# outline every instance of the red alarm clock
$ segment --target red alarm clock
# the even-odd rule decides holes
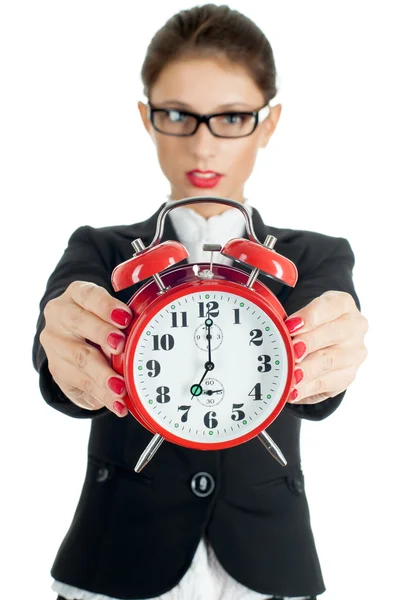
[[[268,235],[263,245],[255,236],[250,211],[242,204],[228,199],[213,197],[195,197],[167,203],[159,214],[155,237],[146,249],[139,238],[131,242],[135,252],[132,258],[118,265],[112,273],[112,285],[116,292],[148,279],[127,302],[134,316],[126,332],[127,336],[124,353],[111,358],[114,370],[124,376],[127,394],[124,399],[128,409],[141,425],[153,433],[154,437],[138,461],[135,470],[140,471],[152,458],[163,440],[194,449],[205,450],[225,449],[245,442],[257,436],[274,457],[283,465],[287,464],[281,451],[265,431],[282,410],[293,386],[294,358],[291,337],[284,323],[286,313],[274,294],[257,277],[260,272],[293,288],[297,280],[297,269],[291,261],[273,250],[277,238]],[[207,202],[221,203],[236,208],[243,213],[249,239],[235,238],[223,245],[203,245],[211,253],[210,262],[175,266],[189,256],[187,249],[177,241],[161,242],[166,214],[180,206]],[[214,251],[253,268],[250,275],[237,267],[213,263],[212,256]]]

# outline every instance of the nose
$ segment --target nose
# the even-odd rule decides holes
[[[186,139],[190,140],[191,148],[191,153],[197,160],[204,159],[204,160],[212,158],[216,155],[216,150],[218,139],[214,136],[212,134],[205,123],[201,123],[195,134]]]

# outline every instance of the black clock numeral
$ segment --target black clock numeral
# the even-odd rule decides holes
[[[262,400],[261,385],[260,383],[257,383],[252,389],[249,393],[248,395],[253,397],[254,400]]]
[[[146,367],[148,370],[148,376],[154,378],[158,376],[161,370],[161,367],[159,362],[155,360],[150,360],[146,363]]]
[[[180,312],[180,324],[178,324],[179,319],[178,318],[178,313],[174,312],[171,313],[172,317],[172,328],[182,327],[186,327],[188,326],[187,321],[187,312]]]
[[[258,346],[262,345],[263,341],[263,337],[262,330],[258,329],[254,329],[249,333],[252,338],[249,343],[249,345],[252,344]]]
[[[234,311],[234,324],[241,324],[240,319],[240,310],[239,308],[235,308]]]
[[[191,407],[192,406],[183,405],[182,406],[178,406],[178,410],[180,410],[185,411],[183,415],[181,417],[181,422],[185,422],[184,423],[188,421],[188,413]]]
[[[172,335],[170,334],[163,334],[160,339],[158,335],[153,335],[153,351],[160,350],[161,347],[164,350],[171,350],[174,346],[174,339]]]
[[[233,408],[231,418],[234,421],[239,421],[244,419],[245,418],[245,414],[242,410],[238,410],[245,405],[243,404],[243,402],[242,404],[233,404]]]
[[[216,418],[216,412],[212,411],[210,411],[204,415],[204,423],[207,428],[212,429],[218,426],[218,422]]]
[[[167,394],[171,391],[170,390],[167,386],[161,386],[156,389],[157,395],[155,400],[159,403],[168,403],[171,399],[171,397]]]
[[[215,318],[219,315],[219,303],[215,301],[211,301],[206,303],[202,302],[198,302],[199,308],[199,318],[204,318],[207,316]],[[207,309],[206,311],[205,309],[205,305]]]
[[[260,360],[261,364],[261,365],[257,367],[257,370],[264,373],[269,372],[272,368],[271,364],[269,364],[272,358],[268,355],[261,355],[257,357],[259,362]]]

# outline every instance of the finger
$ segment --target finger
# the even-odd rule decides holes
[[[296,373],[299,371],[303,373],[296,375],[296,381],[302,385],[310,381],[327,373],[344,369],[351,366],[357,368],[365,358],[365,350],[364,346],[357,346],[351,342],[349,345],[342,344],[321,349],[310,354],[300,363],[300,367],[296,369]]]
[[[110,410],[118,412],[119,405],[113,406],[116,400],[124,404],[122,399],[126,392],[124,379],[111,368],[106,358],[94,347],[85,343],[66,339],[65,343],[55,346],[59,361],[52,360],[52,374],[58,383],[67,381],[69,393],[73,393],[75,398],[80,395],[77,389],[103,402]]]
[[[337,371],[326,373],[309,381],[299,385],[295,389],[299,392],[293,399],[292,397],[287,401],[294,404],[301,403],[316,403],[310,400],[313,397],[319,397],[323,396],[323,399],[334,396],[347,389],[350,384],[354,381],[357,369],[351,366]],[[320,400],[316,400],[318,403]]]
[[[285,322],[292,336],[301,335],[316,328],[322,324],[335,320],[344,314],[353,312],[358,310],[354,301],[351,295],[345,292],[331,290],[326,292],[314,299],[305,307],[289,316]],[[303,325],[300,324],[302,319]]]
[[[87,340],[101,347],[105,354],[118,354],[122,352],[124,348],[126,340],[125,334],[103,320],[98,316],[86,310],[77,304],[73,303],[69,303],[63,306],[63,310],[59,311],[58,322],[66,331],[84,340]]]
[[[111,359],[112,353],[110,349],[106,348],[103,347],[98,344],[97,344],[86,338],[85,339],[86,343],[91,345],[101,352],[106,356],[109,365],[110,363],[111,365]],[[117,353],[115,350],[114,354]]]
[[[334,397],[329,393],[320,393],[303,399],[299,398],[292,400],[289,401],[290,404],[297,404],[302,405],[307,404],[307,405],[320,403],[321,402],[331,397]]]
[[[304,358],[314,352],[323,348],[328,348],[334,345],[345,343],[350,339],[353,344],[361,341],[364,336],[360,313],[356,315],[345,313],[335,320],[322,324],[315,329],[299,335],[293,341],[294,354],[297,362],[304,360]]]
[[[53,375],[55,380],[64,393],[71,401],[79,406],[86,408],[85,404],[87,403],[91,410],[96,410],[105,406],[112,412],[119,417],[127,416],[128,412],[125,402],[123,393],[118,393],[114,392],[110,389],[105,389],[98,385],[92,380],[81,373],[76,368],[71,365],[63,366],[63,381],[68,380],[67,384],[57,381],[57,375]],[[121,379],[116,377],[114,379]]]
[[[68,288],[73,301],[85,310],[97,315],[106,322],[114,324],[121,328],[127,327],[132,319],[132,312],[129,307],[112,296],[102,287],[90,282],[74,281]]]
[[[109,407],[96,399],[92,396],[82,391],[77,388],[71,388],[65,387],[64,393],[73,403],[82,408],[89,410],[98,410],[102,408],[109,408]],[[127,416],[127,410],[125,404],[117,400],[113,404],[113,410],[108,409],[119,417]]]
[[[88,394],[81,392],[77,395],[73,395],[69,389],[65,388],[58,384],[60,388],[67,397],[76,405],[87,410],[93,410],[91,411],[97,410],[104,407],[103,403]]]
[[[104,403],[90,393],[80,390],[70,383],[72,381],[71,376],[71,369],[70,365],[64,366],[66,365],[61,364],[55,360],[49,359],[48,366],[50,372],[54,380],[63,392],[73,403],[82,408],[90,410],[95,410],[104,407]]]

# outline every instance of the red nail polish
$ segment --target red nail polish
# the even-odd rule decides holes
[[[285,322],[285,324],[289,332],[289,333],[293,333],[300,329],[302,327],[303,327],[304,323],[303,319],[299,317],[294,317],[292,318],[288,318]]]
[[[118,401],[115,401],[113,404],[114,409],[120,414],[122,415],[124,412],[126,407],[125,406],[125,405]]]
[[[295,388],[294,388],[291,393],[289,397],[289,401],[293,401],[296,400],[299,394],[298,390]]]
[[[107,338],[107,343],[111,348],[116,349],[117,349],[120,343],[124,340],[124,336],[121,334],[112,332]]]
[[[296,384],[300,383],[304,377],[304,371],[301,369],[296,369],[294,372],[294,377]]]
[[[114,392],[119,395],[123,393],[125,390],[125,385],[122,379],[121,379],[117,377],[111,377],[108,381],[108,385],[110,389]]]
[[[305,354],[306,350],[306,345],[305,343],[301,341],[294,344],[293,347],[296,358],[299,359]]]
[[[125,326],[130,322],[131,316],[127,311],[118,308],[113,310],[112,311],[110,316],[113,321],[117,324],[121,326]]]

